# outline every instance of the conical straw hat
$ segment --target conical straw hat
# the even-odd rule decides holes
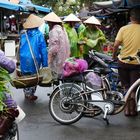
[[[81,20],[75,16],[75,15],[71,13],[71,14],[66,17],[63,21],[66,22],[80,22]]]
[[[95,17],[93,16],[84,21],[84,23],[90,24],[101,25],[100,21]]]
[[[62,23],[62,20],[59,18],[61,17],[59,17],[53,12],[50,13],[43,18],[45,21],[53,22]]]
[[[34,28],[41,26],[43,23],[44,22],[43,19],[42,19],[39,17],[33,14],[30,14],[28,18],[27,17],[25,24],[24,22],[23,26],[25,29]]]

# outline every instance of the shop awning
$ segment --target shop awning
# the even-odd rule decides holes
[[[41,6],[37,6],[39,5],[32,4],[33,8],[34,7],[39,11],[45,12],[48,13],[52,11],[50,8],[48,8]]]
[[[5,0],[0,0],[0,8],[3,8],[17,11],[21,11],[25,10],[25,6],[23,5],[16,4],[12,3],[7,0],[3,1]]]

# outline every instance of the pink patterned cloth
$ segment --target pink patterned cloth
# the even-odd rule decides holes
[[[80,73],[81,73],[88,69],[88,65],[86,61],[82,59],[76,59],[72,57],[70,58],[68,58],[65,62],[63,66],[63,76],[66,77],[70,76],[77,73],[77,74]]]
[[[49,49],[48,54],[49,52],[49,66],[52,70],[53,71],[57,74],[62,74],[63,64],[65,61],[70,55],[70,47],[67,34],[65,30],[59,25],[54,25],[53,29],[49,32],[49,43],[48,45]]]

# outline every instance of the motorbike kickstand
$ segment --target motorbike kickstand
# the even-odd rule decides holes
[[[107,114],[109,111],[109,107],[105,107],[105,109],[103,119],[106,123],[108,126],[109,124],[109,119],[107,118]]]

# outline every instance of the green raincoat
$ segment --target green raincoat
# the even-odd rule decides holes
[[[64,24],[64,26],[68,35],[69,40],[70,44],[70,47],[71,57],[79,57],[80,54],[79,49],[77,44],[78,42],[78,35],[75,29],[73,28],[75,27],[70,27],[69,24]]]
[[[80,34],[80,32],[86,28],[84,24],[83,23],[81,24],[80,25],[78,29],[78,34]]]
[[[79,37],[79,41],[84,41],[85,43],[83,46],[83,54],[89,55],[88,54],[89,50],[93,49],[99,52],[102,52],[102,46],[104,42],[105,44],[106,40],[105,35],[103,33],[100,29],[96,29],[92,30],[87,27],[85,29],[80,32]]]

